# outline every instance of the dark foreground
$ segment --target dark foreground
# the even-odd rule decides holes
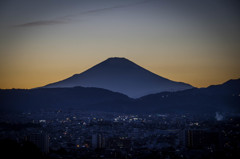
[[[225,158],[240,158],[240,117],[238,114],[220,113],[214,113],[195,115],[187,114],[141,114],[143,115],[96,112],[85,112],[74,110],[69,111],[55,110],[42,111],[35,112],[13,113],[1,113],[0,124],[0,144],[1,158],[48,158],[53,159],[64,158],[103,158],[108,159],[121,158],[125,159],[160,158],[166,159],[177,158],[200,158],[210,158],[214,159]]]

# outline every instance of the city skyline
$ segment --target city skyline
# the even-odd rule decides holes
[[[22,2],[11,0],[9,1],[1,1],[0,8],[0,15],[1,19],[0,28],[0,89],[21,88],[35,88],[64,79],[74,74],[83,72],[98,63],[110,57],[124,57],[131,60],[154,73],[171,80],[184,82],[192,85],[195,87],[205,87],[225,82],[230,79],[236,79],[240,77],[239,50],[240,24],[239,19],[239,2],[232,0],[227,2],[223,0],[219,1],[204,0],[200,2],[194,1],[187,1],[178,2],[173,0],[167,1],[159,0],[132,0],[128,1],[112,0],[97,1],[95,0],[88,1],[84,0],[77,1],[73,0],[66,1],[62,0],[54,0],[50,1],[44,0],[40,2],[35,0],[31,1],[23,0]]]

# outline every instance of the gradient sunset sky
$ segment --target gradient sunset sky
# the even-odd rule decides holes
[[[240,78],[240,4],[239,0],[0,0],[0,88],[32,88],[41,86],[64,79],[74,74],[82,72],[96,64],[110,57],[124,57],[159,75],[172,80],[188,83],[196,87],[205,87],[214,84],[219,84],[231,79]]]

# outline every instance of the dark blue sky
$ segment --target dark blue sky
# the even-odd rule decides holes
[[[231,78],[238,78],[240,74],[239,70],[240,66],[239,62],[240,56],[239,52],[240,32],[240,8],[238,0],[20,0],[2,0],[0,3],[0,58],[0,71],[1,77],[0,84],[0,88],[10,88],[14,87],[27,88],[35,87],[63,79],[75,73],[79,73],[107,58],[116,56],[125,57],[160,75],[174,80],[186,82],[198,87],[221,83]]]

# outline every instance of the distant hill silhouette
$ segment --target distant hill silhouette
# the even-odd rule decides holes
[[[215,85],[200,89],[196,88],[175,92],[165,92],[148,95],[137,99],[130,98],[126,95],[99,88],[86,88],[82,87],[66,88],[42,88],[26,90],[20,89],[16,89],[0,90],[0,110],[3,111],[26,111],[31,110],[31,111],[43,109],[74,109],[94,111],[126,112],[135,113],[177,113],[186,112],[193,113],[214,112],[218,111],[223,112],[229,111],[234,112],[240,112],[240,79],[235,80],[230,80],[220,85]]]
[[[72,109],[74,108],[86,110],[90,109],[92,105],[96,104],[100,105],[100,104],[105,102],[116,103],[112,106],[113,111],[115,106],[117,110],[117,104],[120,102],[128,101],[131,99],[125,95],[107,90],[98,88],[93,88],[75,87],[73,88],[42,88],[26,90],[24,89],[16,89],[0,90],[0,105],[2,110],[18,110],[22,111],[22,110],[26,111],[31,110],[31,111],[35,110],[56,108],[61,109]],[[98,107],[92,108],[97,109]]]
[[[143,68],[129,60],[125,58],[120,58],[114,57],[116,58],[110,58],[96,65],[82,73],[73,75],[73,76],[64,80],[44,86],[44,88],[57,88],[61,87],[62,88],[79,86],[88,87],[94,87],[107,89],[116,92],[122,93],[127,95],[133,98],[137,98],[145,95],[167,91],[176,91],[188,89],[193,88],[191,85],[180,82],[176,82],[162,77],[151,72]]]
[[[155,111],[158,112],[193,112],[197,113],[206,112],[225,111],[240,112],[240,78],[235,80],[230,80],[222,84],[218,85],[213,85],[206,88],[195,88],[187,90],[175,92],[166,92],[149,95],[142,97],[137,100],[137,104],[139,109],[145,110],[146,105],[149,105],[148,109],[153,112]]]

